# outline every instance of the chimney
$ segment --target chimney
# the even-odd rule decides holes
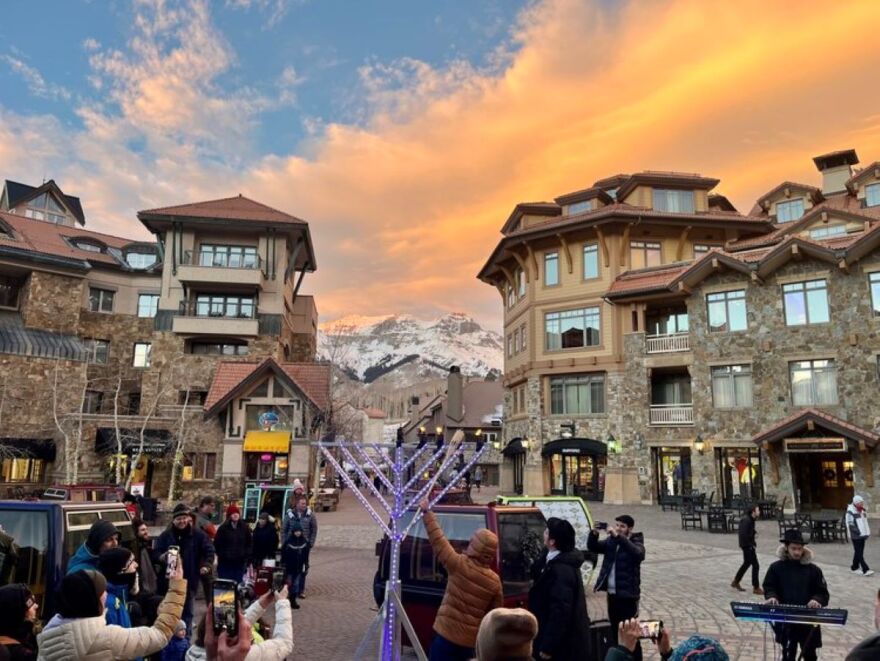
[[[822,193],[826,195],[845,192],[846,188],[846,183],[853,175],[853,166],[859,162],[855,149],[847,149],[813,157],[814,163],[823,176]]]
[[[447,383],[447,417],[451,420],[457,423],[461,422],[464,414],[463,397],[463,378],[459,366],[452,366],[449,371]]]

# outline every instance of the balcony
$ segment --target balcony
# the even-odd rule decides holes
[[[673,353],[690,351],[689,332],[646,336],[646,354],[652,354]]]
[[[693,404],[652,404],[650,407],[650,414],[649,421],[652,426],[686,426],[694,424],[693,411]]]
[[[237,261],[216,262],[212,264],[199,264],[199,255],[191,251],[186,251],[177,270],[177,277],[179,281],[186,284],[203,286],[220,285],[227,289],[229,285],[248,288],[261,288],[266,276],[262,268],[261,258],[257,255],[250,255]]]
[[[172,331],[179,334],[194,335],[212,335],[232,337],[245,336],[258,336],[258,319],[246,317],[198,316],[178,315],[174,317],[172,324]]]

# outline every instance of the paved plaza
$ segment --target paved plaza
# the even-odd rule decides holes
[[[730,614],[729,602],[733,599],[747,599],[751,593],[737,593],[728,586],[741,560],[736,535],[722,535],[680,530],[679,514],[654,507],[637,506],[624,508],[636,519],[636,529],[645,532],[647,555],[642,571],[642,617],[662,619],[677,641],[697,632],[720,639],[733,659],[775,659],[771,633],[762,625],[738,622]],[[295,657],[306,660],[350,660],[376,612],[370,588],[378,564],[373,549],[380,536],[374,523],[347,491],[337,512],[319,513],[320,532],[308,580],[308,595],[294,615]],[[849,609],[849,622],[845,628],[827,628],[823,633],[825,644],[819,657],[823,659],[842,659],[852,646],[873,631],[873,604],[880,582],[880,574],[868,578],[849,573],[851,545],[819,544],[812,546],[829,585],[833,606]],[[775,520],[758,523],[759,557],[762,577],[776,550],[777,526]],[[594,503],[591,507],[595,520],[612,520],[623,508]],[[604,617],[604,595],[593,595],[589,600],[591,618]],[[874,541],[868,547],[867,562],[880,570],[880,543]],[[483,499],[490,499],[496,492],[484,488]],[[646,658],[659,658],[646,647]]]

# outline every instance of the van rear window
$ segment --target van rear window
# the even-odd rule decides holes
[[[46,575],[48,570],[47,557],[49,538],[48,513],[44,511],[18,509],[12,510],[0,510],[0,524],[5,532],[13,538],[18,548],[18,559],[15,569],[13,581],[27,584],[40,606],[41,612],[45,604],[45,596]],[[0,558],[0,563],[6,562],[7,558]]]
[[[445,582],[447,573],[437,561],[430,543],[423,523],[420,519],[413,527],[409,537],[405,542],[401,557],[401,576],[408,572],[412,579],[430,582]],[[465,550],[473,533],[480,528],[486,528],[485,514],[451,513],[440,512],[435,515],[446,537],[458,553]],[[405,550],[408,545],[411,550],[407,559]],[[405,528],[411,515],[403,526]]]
[[[543,536],[546,525],[543,514],[535,512],[523,512],[519,513],[498,514],[498,520],[501,551],[501,578],[505,595],[524,593],[529,590],[532,564],[540,555],[543,549]]]

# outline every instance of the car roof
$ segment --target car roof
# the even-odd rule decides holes
[[[7,509],[42,509],[61,508],[66,510],[83,511],[103,510],[112,509],[120,509],[124,510],[125,506],[119,502],[78,502],[45,500],[33,501],[9,500],[0,500],[0,508]]]
[[[536,511],[540,511],[537,507],[521,505],[500,505],[493,502],[488,504],[439,504],[432,507],[431,511],[438,513],[485,513],[492,509],[503,512]],[[417,509],[414,507],[409,510]]]

